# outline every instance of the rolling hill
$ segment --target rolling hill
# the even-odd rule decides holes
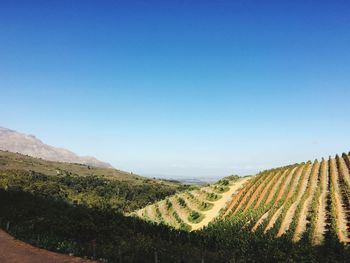
[[[304,238],[315,245],[322,244],[328,235],[335,233],[340,242],[349,243],[350,239],[350,161],[349,154],[344,154],[325,160],[296,164],[281,168],[263,172],[258,175],[236,194],[222,216],[223,219],[237,222],[241,220],[246,221],[245,228],[254,232],[262,232],[274,237],[286,236],[296,242]]]
[[[52,162],[12,153],[0,151],[0,228],[15,237],[32,245],[54,251],[109,262],[155,262],[157,258],[162,262],[333,262],[350,262],[349,235],[349,215],[350,155],[345,154],[324,160],[296,164],[264,171],[252,177],[230,176],[206,187],[185,186],[170,182],[149,179],[112,169],[90,167],[86,165]]]
[[[221,217],[226,220],[231,220],[235,222],[244,221],[244,228],[254,232],[260,232],[275,237],[285,236],[296,242],[306,238],[311,244],[318,245],[324,243],[325,239],[331,235],[336,235],[341,243],[350,243],[350,161],[349,154],[344,154],[329,159],[292,165],[263,172],[259,174],[237,193]]]
[[[166,198],[166,199],[138,210],[133,215],[155,223],[161,223],[178,229],[187,230],[197,230],[202,228],[210,222],[220,215],[220,211],[225,208],[225,207],[232,197],[251,177],[245,177],[241,178],[237,177],[228,177],[212,185],[185,191]]]
[[[187,191],[173,196],[139,210],[135,214],[139,217],[154,222],[166,224],[176,228],[191,230],[196,230],[205,226],[215,219],[213,223],[215,228],[215,222],[228,221],[232,224],[239,225],[245,230],[255,233],[260,233],[273,238],[285,237],[295,242],[306,240],[313,245],[321,245],[332,235],[342,243],[346,244],[350,242],[350,155],[345,153],[334,158],[311,161],[307,162],[264,171],[251,178],[244,178],[226,181],[222,180],[216,184],[193,191]],[[220,209],[216,211],[215,215],[206,220],[208,212],[217,207],[216,203],[220,203]],[[218,200],[210,200],[211,193],[217,196]],[[226,202],[219,202],[224,195]]]
[[[92,206],[99,206],[104,203],[111,207],[125,212],[129,212],[134,209],[176,193],[176,191],[185,189],[188,187],[173,181],[152,179],[115,169],[107,168],[92,167],[87,165],[49,161],[15,153],[0,151],[0,188],[9,189],[20,189],[27,192],[35,192],[49,196],[62,196],[69,202],[78,204],[83,203]]]

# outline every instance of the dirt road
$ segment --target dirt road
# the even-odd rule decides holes
[[[220,211],[226,204],[228,202],[232,199],[232,195],[239,189],[243,186],[244,183],[248,181],[252,177],[244,177],[246,178],[242,178],[231,186],[230,185],[230,189],[227,192],[223,193],[221,198],[217,201],[213,202],[214,206],[210,210],[202,212],[205,216],[205,217],[200,223],[196,224],[191,224],[192,228],[192,230],[196,230],[200,229],[209,224],[214,218],[218,216]]]
[[[87,260],[80,258],[52,252],[42,249],[37,248],[23,242],[15,239],[11,236],[2,230],[0,230],[0,262],[3,263],[66,263],[70,262],[75,263],[92,263],[96,261]]]

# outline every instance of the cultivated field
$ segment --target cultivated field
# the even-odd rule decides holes
[[[342,155],[324,160],[291,165],[286,167],[265,171],[259,174],[249,181],[234,197],[222,215],[223,219],[244,223],[244,228],[256,232],[261,232],[274,237],[288,236],[295,242],[305,238],[314,245],[321,245],[327,236],[334,232],[341,243],[350,243],[350,161],[349,154]]]
[[[189,230],[198,230],[209,224],[214,219],[218,217],[222,211],[231,200],[234,195],[251,177],[242,177],[244,178],[224,179],[219,181],[218,183],[189,191],[182,192],[167,198],[159,202],[150,205],[138,210],[132,214],[149,221],[165,224],[178,229]]]
[[[215,184],[195,190],[179,193],[135,212],[134,215],[152,222],[161,223],[183,230],[199,230],[210,223],[214,219],[219,217],[223,220],[228,220],[235,224],[240,224],[248,231],[265,234],[271,237],[277,237],[286,236],[295,242],[305,239],[314,245],[322,245],[327,237],[334,234],[341,243],[350,243],[350,159],[349,154],[345,154],[325,160],[295,164],[262,172],[253,177],[246,177],[234,180],[222,180]]]

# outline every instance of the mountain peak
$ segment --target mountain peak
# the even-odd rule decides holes
[[[44,143],[34,135],[29,135],[22,133],[16,131],[8,128],[0,127],[0,150],[15,152],[28,155],[33,157],[45,159],[51,161],[65,162],[72,163],[78,163],[97,167],[108,168],[113,168],[111,164],[100,161],[94,157],[90,156],[80,156],[68,150],[63,148],[59,148],[48,145]]]

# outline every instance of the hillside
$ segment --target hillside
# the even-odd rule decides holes
[[[50,161],[42,159],[36,158],[26,155],[4,151],[0,150],[0,170],[18,170],[33,171],[44,174],[54,176],[54,175],[75,174],[81,176],[93,175],[100,176],[105,176],[117,179],[123,181],[136,181],[139,179],[152,180],[147,178],[136,175],[116,169],[102,168],[98,167],[94,167],[87,165],[74,163],[70,163]]]
[[[148,221],[164,224],[178,229],[189,230],[197,230],[202,228],[217,217],[219,216],[220,212],[232,198],[236,191],[242,187],[251,177],[240,178],[236,177],[221,180],[215,184],[200,188],[191,190],[188,190],[166,198],[166,199],[138,210],[133,214]]]
[[[104,205],[125,212],[141,207],[150,202],[156,201],[173,194],[178,190],[186,189],[186,186],[171,181],[151,179],[114,169],[106,168],[91,167],[86,165],[47,161],[16,153],[6,152],[0,151],[0,187],[6,189],[20,189],[27,192],[37,192],[42,195],[46,195],[51,197],[58,196],[62,197],[69,202],[78,204],[82,203],[91,206],[99,206]]]
[[[0,150],[23,154],[28,155],[34,157],[52,161],[72,163],[77,163],[84,164],[97,167],[108,168],[113,168],[110,164],[100,161],[93,157],[89,156],[79,156],[72,152],[66,149],[54,147],[46,144],[34,136],[25,134],[9,129],[0,127]]]
[[[305,240],[313,245],[323,245],[326,239],[335,238],[340,242],[345,244],[350,243],[350,159],[349,154],[344,154],[325,160],[295,164],[279,168],[264,171],[253,177],[248,177],[230,180],[221,180],[217,183],[209,186],[193,190],[188,190],[166,198],[166,199],[147,206],[134,212],[136,216],[151,222],[160,223],[182,230],[197,230],[206,226],[212,221],[219,224],[224,221],[256,234],[262,234],[272,238],[285,237],[294,242]]]
[[[14,153],[0,152],[0,227],[12,236],[35,246],[53,251],[106,262],[157,262],[214,262],[349,262],[350,256],[348,241],[348,203],[345,198],[349,197],[349,155],[326,160],[297,164],[265,171],[253,177],[230,177],[224,178],[215,184],[204,187],[188,187],[165,181],[152,180],[111,169],[93,168],[84,165],[50,162]],[[105,176],[104,171],[115,171]],[[1,241],[0,250],[6,244]]]
[[[336,238],[343,243],[350,243],[350,162],[349,153],[329,159],[292,165],[286,167],[265,171],[257,175],[244,186],[234,197],[221,217],[227,221],[241,226],[247,230],[258,233],[262,233],[271,237],[285,237],[295,242],[305,240],[314,245],[319,245],[324,243],[326,239]]]

